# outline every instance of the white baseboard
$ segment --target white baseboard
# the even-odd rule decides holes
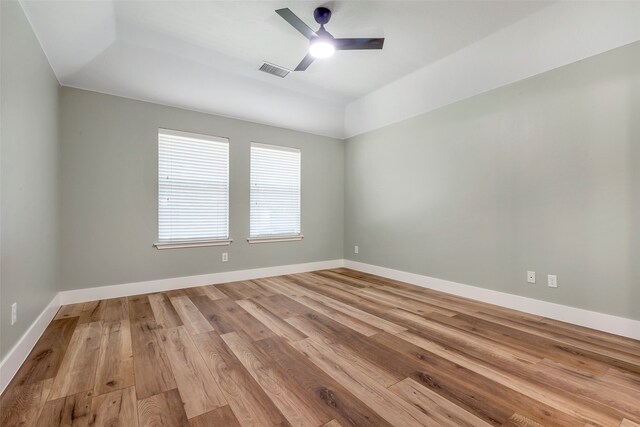
[[[339,259],[326,261],[198,275],[66,291],[59,292],[0,363],[0,393],[2,393],[37,342],[61,305],[171,290],[212,284],[216,284],[267,277],[344,267],[468,298],[607,332],[640,340],[640,321],[620,317],[562,305],[431,277],[348,260]]]
[[[344,267],[408,283],[427,288],[448,293],[520,311],[545,317],[640,340],[640,321],[539,300],[488,289],[402,271],[349,260],[344,260]]]
[[[57,293],[52,300],[31,325],[15,345],[11,349],[0,363],[0,392],[1,394],[15,375],[49,324],[55,316],[61,305],[59,295]]]
[[[252,279],[343,267],[344,259],[334,260],[270,267],[208,274],[164,279],[66,291],[62,291],[57,294],[0,363],[0,393],[2,393],[19,369],[57,312],[61,305],[149,293],[213,284],[217,284]]]
[[[333,260],[280,266],[251,269],[181,277],[138,282],[65,291],[59,292],[61,305],[120,297],[187,288],[205,285],[216,284],[290,274],[326,269],[336,268],[344,266],[344,259]]]

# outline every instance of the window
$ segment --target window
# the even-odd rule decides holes
[[[251,143],[250,187],[250,238],[248,239],[250,243],[301,239],[300,175],[301,165],[301,153],[298,149],[255,143]]]
[[[227,139],[170,130],[160,129],[158,135],[159,169],[159,241],[156,245],[159,249],[196,246],[207,246],[223,244],[229,244],[228,198],[229,192],[229,145]]]

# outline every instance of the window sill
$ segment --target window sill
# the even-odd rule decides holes
[[[252,244],[259,243],[272,243],[279,242],[296,241],[300,241],[305,237],[302,235],[297,235],[295,236],[280,236],[252,238],[247,239],[248,243]]]
[[[196,241],[172,242],[162,242],[154,243],[154,245],[158,250],[171,249],[189,248],[200,247],[221,246],[225,246],[230,245],[233,240],[231,239],[227,239],[225,240]]]

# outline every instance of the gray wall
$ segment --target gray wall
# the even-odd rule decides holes
[[[346,178],[345,255],[349,259],[640,320],[640,43],[636,43],[348,140],[345,155]],[[558,289],[546,287],[546,274],[558,274]],[[537,271],[538,284],[526,284],[526,270]],[[359,245],[359,255],[354,254],[354,245]]]
[[[341,140],[324,137],[75,89],[63,88],[61,96],[62,164],[61,184],[62,199],[62,290],[81,288],[243,269],[337,259],[343,257],[344,181],[344,148]],[[230,138],[230,234],[234,241],[230,246],[164,250],[160,251],[151,246],[157,239],[157,131],[160,127]],[[251,141],[294,147],[302,149],[302,232],[305,238],[299,242],[248,244],[249,212],[249,150]],[[221,263],[221,252],[229,252],[229,263]]]
[[[11,348],[53,298],[58,288],[58,161],[58,83],[18,2],[2,0],[0,4],[1,12],[1,106],[1,202],[0,311],[0,358],[4,357]],[[11,312],[10,307],[13,302],[18,302],[18,323],[10,325]]]

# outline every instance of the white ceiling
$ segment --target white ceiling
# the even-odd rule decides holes
[[[296,73],[288,78],[316,90],[332,94],[336,100],[354,99],[451,53],[505,26],[542,7],[545,3],[525,2],[397,2],[344,1],[330,4],[334,14],[327,28],[337,37],[388,37],[383,51],[338,52],[331,60],[318,60],[305,72]],[[288,7],[314,29],[319,28],[312,16],[314,8],[323,2],[243,1],[186,2],[178,1],[156,3],[137,1],[115,3],[116,32],[122,39],[134,44],[145,40],[149,47],[163,49],[167,38],[186,45],[202,47],[214,58],[231,58],[243,63],[246,70],[254,72],[263,60],[293,69],[308,51],[308,41],[273,11],[279,8]]]
[[[379,128],[496,88],[534,76],[631,43],[640,42],[640,1],[562,1],[550,5],[510,26],[504,28],[434,63],[413,72],[348,104],[344,113],[345,137],[350,137]]]
[[[344,113],[346,105],[404,76],[450,55],[546,7],[549,3],[537,1],[375,1],[218,1],[22,0],[23,7],[61,84],[322,134],[340,137],[344,135]],[[256,71],[264,60],[292,69],[306,53],[308,42],[273,11],[287,6],[315,30],[312,11],[321,4],[332,8],[333,16],[326,28],[336,37],[386,37],[383,51],[338,52],[330,59],[316,61],[306,72],[294,73],[282,79]]]

